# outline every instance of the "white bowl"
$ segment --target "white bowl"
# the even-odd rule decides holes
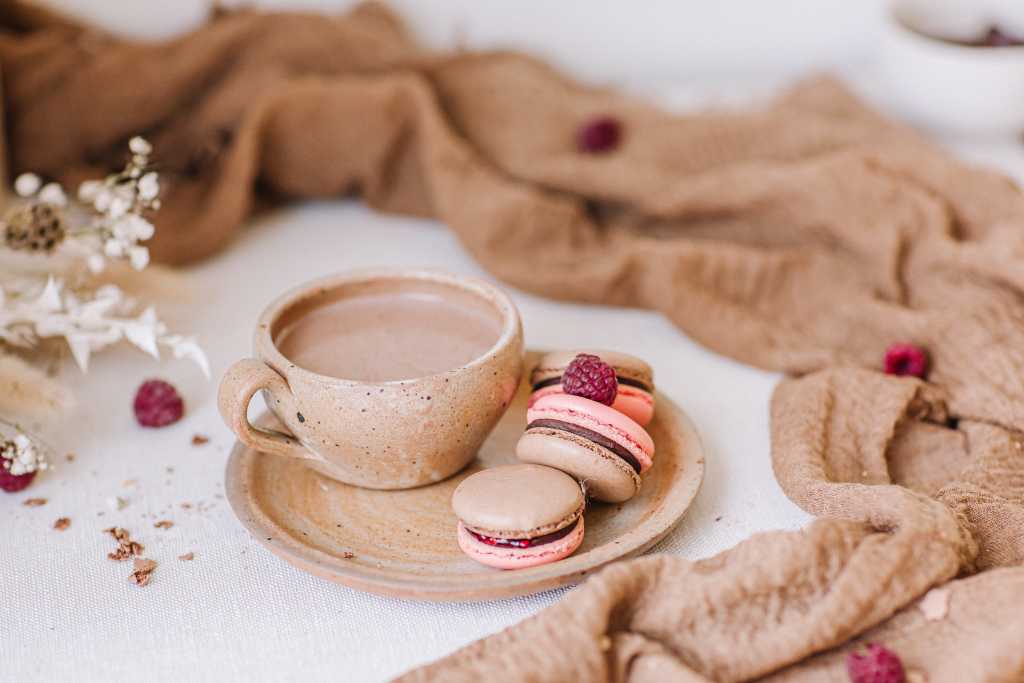
[[[998,47],[969,46],[950,41],[968,41],[982,37],[990,27],[997,26],[1018,36],[1024,34],[1024,3],[936,0],[896,0],[887,15],[882,42],[883,69],[887,78],[893,105],[910,121],[928,128],[957,133],[991,135],[1018,134],[1024,130],[1024,46]]]

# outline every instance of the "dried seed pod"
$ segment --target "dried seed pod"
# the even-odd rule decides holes
[[[43,202],[31,202],[16,207],[9,211],[4,220],[4,243],[9,249],[45,253],[51,253],[66,237],[66,226],[63,212],[55,205]]]

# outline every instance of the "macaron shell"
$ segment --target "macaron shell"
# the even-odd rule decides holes
[[[505,548],[489,545],[478,540],[472,536],[463,524],[459,522],[457,535],[459,546],[468,557],[482,564],[501,569],[521,569],[557,561],[569,556],[581,545],[584,537],[584,519],[580,517],[578,523],[571,533],[564,538],[534,547],[524,548]]]
[[[452,495],[452,507],[457,517],[471,527],[494,537],[521,538],[544,534],[563,528],[575,519],[584,503],[584,497],[577,482],[560,470],[531,464],[517,464],[485,469],[471,475],[462,481]]]
[[[532,392],[529,397],[527,407],[530,408],[540,399],[546,396],[554,394],[565,393],[561,384],[556,384],[547,386]]]
[[[613,503],[623,502],[630,499],[639,491],[642,482],[639,476],[627,462],[607,449],[581,436],[560,430],[539,427],[526,431],[519,440],[516,447],[516,455],[523,462],[542,464],[559,469],[573,476],[583,484],[588,496],[597,500]]]
[[[643,473],[653,464],[654,444],[649,434],[636,422],[622,413],[606,405],[584,398],[562,393],[555,393],[540,398],[527,411],[528,424],[541,419],[556,420],[573,424],[591,430],[620,445],[631,453],[637,460]]]
[[[636,387],[620,384],[616,398],[611,407],[631,418],[641,426],[645,426],[650,423],[654,413],[654,398],[649,392]],[[564,392],[562,384],[548,386],[532,392],[528,400],[528,408],[532,407],[539,400],[545,396]]]
[[[631,418],[642,427],[646,427],[653,418],[654,410],[654,397],[648,392],[639,388],[620,384],[617,395],[612,407]]]

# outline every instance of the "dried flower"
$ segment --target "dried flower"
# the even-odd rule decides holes
[[[15,207],[8,212],[4,220],[4,244],[8,249],[50,253],[65,240],[66,233],[65,216],[56,204],[39,202]]]
[[[36,194],[39,190],[42,184],[41,180],[38,175],[31,173],[25,173],[18,176],[14,183],[15,192],[22,197],[30,197]]]
[[[40,290],[24,287],[20,291],[6,292],[0,287],[0,340],[15,346],[32,347],[39,338],[64,337],[77,364],[85,372],[92,353],[124,340],[156,358],[160,357],[160,346],[169,349],[175,358],[187,358],[195,362],[205,374],[209,377],[208,361],[194,338],[167,334],[167,328],[156,316],[154,309],[148,308],[136,315],[137,304],[114,285],[105,285],[89,295],[80,296],[66,290],[63,284],[51,277]]]
[[[40,202],[61,207],[66,206],[67,202],[66,196],[62,188],[59,184],[51,182],[43,186],[39,191],[37,197]]]
[[[0,442],[0,465],[13,475],[18,476],[42,470],[48,469],[49,466],[41,449],[25,434],[18,432],[13,438]]]
[[[159,208],[159,181],[157,173],[148,170],[151,145],[141,137],[133,137],[128,144],[133,156],[120,173],[110,175],[103,181],[86,181],[79,186],[78,199],[90,205],[97,215],[86,233],[93,237],[94,251],[87,259],[87,265],[92,272],[100,272],[105,266],[105,258],[126,259],[139,271],[149,264],[148,249],[138,244],[153,237],[155,229],[151,222],[143,217],[144,212]]]
[[[144,138],[137,136],[134,137],[129,140],[129,149],[134,155],[147,156],[153,151],[151,145]]]

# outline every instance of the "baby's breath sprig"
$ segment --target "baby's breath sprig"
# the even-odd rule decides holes
[[[104,266],[104,257],[115,259],[127,258],[133,267],[142,270],[149,262],[148,249],[138,243],[152,238],[156,228],[143,216],[146,211],[160,209],[158,173],[149,169],[152,146],[141,137],[133,137],[128,144],[132,155],[123,171],[108,176],[104,181],[95,180],[82,183],[78,192],[78,200],[93,207],[96,215],[91,223],[80,235],[95,235],[102,246],[102,254],[98,249],[90,255],[87,262],[91,272],[101,272]]]
[[[20,476],[49,468],[49,464],[41,447],[27,435],[16,428],[12,426],[14,433],[10,438],[4,438],[4,435],[0,434],[0,465],[14,476]]]

